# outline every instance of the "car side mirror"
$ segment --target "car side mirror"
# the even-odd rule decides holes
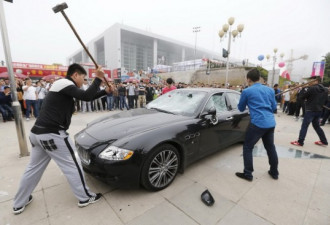
[[[206,112],[210,115],[216,115],[216,108],[214,107],[212,107]]]
[[[216,125],[218,123],[218,119],[216,109],[215,107],[211,107],[209,110],[203,113],[202,112],[202,116],[201,114],[202,118],[204,118],[210,121],[211,124]]]

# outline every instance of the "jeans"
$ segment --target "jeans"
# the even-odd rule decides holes
[[[2,115],[4,121],[10,120],[11,119],[14,117],[13,114],[13,110],[9,105],[5,104],[1,104],[0,107],[0,112]]]
[[[110,110],[112,110],[114,101],[112,100],[114,100],[112,94],[111,96],[107,96],[107,102],[108,110],[112,111]]]
[[[43,99],[38,99],[37,101],[38,113],[41,109],[42,103],[43,103]]]
[[[125,106],[128,111],[129,109],[129,108],[126,102],[126,96],[119,96],[120,100],[120,107],[121,111]]]
[[[26,118],[30,118],[31,105],[33,108],[33,113],[35,118],[39,117],[38,116],[38,109],[37,100],[25,100],[26,104]]]
[[[283,107],[283,112],[286,113],[289,111],[289,101],[285,101]]]
[[[319,120],[321,116],[322,112],[321,111],[317,112],[310,111],[306,111],[305,114],[304,119],[301,126],[301,130],[300,130],[298,142],[302,145],[304,144],[304,142],[307,132],[309,125],[311,122],[314,129],[319,137],[320,141],[325,144],[329,144],[328,143],[323,130],[322,129],[319,124]]]
[[[243,147],[244,172],[245,176],[249,178],[253,178],[252,173],[254,171],[253,166],[253,149],[255,145],[259,140],[261,138],[262,138],[263,144],[267,152],[269,164],[270,166],[270,173],[274,175],[278,175],[278,158],[276,150],[274,143],[274,127],[270,128],[260,128],[250,123],[247,130],[245,140]]]

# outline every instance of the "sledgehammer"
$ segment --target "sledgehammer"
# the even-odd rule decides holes
[[[67,7],[68,9],[68,5],[64,2],[64,3],[59,4],[52,8],[55,14],[56,13],[61,12],[64,17],[71,28],[75,35],[86,52],[90,58],[93,62],[97,70],[98,66],[98,65],[95,60],[90,53],[83,42],[82,41],[80,37],[73,26],[69,19],[64,11]],[[111,88],[106,80],[105,76],[104,79],[104,80],[106,84],[109,88]]]

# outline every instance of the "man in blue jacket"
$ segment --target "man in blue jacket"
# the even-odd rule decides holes
[[[278,159],[276,149],[274,143],[274,131],[276,123],[273,113],[276,111],[276,104],[274,90],[268,87],[263,85],[259,82],[260,78],[260,73],[258,69],[253,69],[247,73],[247,82],[250,87],[243,90],[238,106],[238,108],[242,113],[248,106],[250,113],[251,120],[247,130],[245,140],[243,147],[244,171],[243,173],[237,172],[235,176],[252,182],[253,178],[253,149],[256,143],[262,138],[263,144],[266,150],[269,159],[270,169],[268,172],[273,179],[278,179]]]

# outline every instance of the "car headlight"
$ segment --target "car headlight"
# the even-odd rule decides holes
[[[105,149],[99,154],[99,158],[110,160],[115,160],[117,161],[122,160],[126,160],[130,158],[133,154],[134,153],[133,151],[120,148],[119,148],[115,146],[110,146]]]

